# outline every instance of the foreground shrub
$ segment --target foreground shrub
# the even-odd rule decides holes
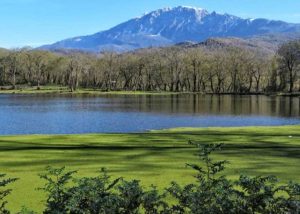
[[[293,194],[300,194],[300,192],[297,193],[293,191],[293,187],[289,185],[285,186],[277,186],[278,181],[276,177],[272,176],[263,177],[259,176],[252,178],[245,176],[241,176],[239,180],[238,179],[237,184],[243,191],[239,191],[239,199],[240,209],[241,213],[292,213],[297,210],[298,206],[292,198],[296,195]],[[288,195],[288,199],[282,196],[279,196],[283,194]]]
[[[26,207],[22,207],[21,211],[17,213],[20,214],[37,214],[37,213],[33,211]]]
[[[120,203],[120,213],[128,214],[133,213],[138,213],[140,207],[142,203],[143,195],[144,193],[142,188],[137,180],[132,180],[134,181],[123,181],[121,185],[118,186],[119,197]]]
[[[170,210],[168,205],[165,201],[166,195],[166,193],[160,194],[156,187],[155,186],[151,186],[151,189],[148,191],[144,192],[142,199],[142,205],[145,211],[145,214],[150,214],[167,213],[171,213],[169,212]]]
[[[43,174],[40,175],[40,178],[45,180],[47,182],[46,183],[43,188],[39,188],[49,195],[48,196],[46,205],[46,209],[44,213],[49,214],[54,214],[67,213],[67,204],[68,204],[71,197],[69,189],[67,185],[71,180],[73,175],[77,171],[73,171],[65,172],[65,167],[56,169],[51,167],[47,167],[47,173]]]
[[[71,213],[76,213],[81,214],[88,213],[92,214],[105,213],[118,213],[119,203],[119,198],[117,194],[113,190],[121,178],[119,178],[111,182],[109,177],[105,169],[101,169],[99,176],[92,178],[82,178],[74,181],[76,185],[68,190],[70,197],[68,201],[66,202],[67,206],[67,210]]]
[[[189,142],[199,148],[197,155],[204,163],[204,167],[196,164],[187,164],[187,166],[195,170],[197,173],[195,177],[197,181],[193,184],[189,184],[183,187],[175,182],[172,183],[171,187],[166,190],[177,200],[178,204],[173,209],[179,212],[190,213],[238,213],[237,211],[238,207],[236,203],[237,201],[237,190],[234,189],[233,182],[227,180],[225,176],[218,177],[217,175],[224,170],[226,161],[213,162],[213,161],[210,157],[211,153],[221,148],[221,144],[202,145]]]
[[[204,167],[194,164],[187,164],[187,166],[192,168],[197,172],[196,176],[196,182],[182,187],[174,182],[167,190],[177,201],[178,204],[173,208],[178,212],[183,213],[205,214],[206,213],[222,213],[226,214],[235,213],[244,214],[263,213],[270,214],[299,213],[300,209],[300,188],[299,184],[291,183],[285,186],[278,185],[278,181],[276,177],[272,176],[268,176],[264,177],[260,176],[254,177],[242,176],[236,181],[229,180],[224,176],[217,176],[225,169],[226,161],[214,162],[210,156],[212,152],[214,152],[222,147],[222,144],[197,144],[189,142],[199,148],[197,155],[203,163],[204,161]]]

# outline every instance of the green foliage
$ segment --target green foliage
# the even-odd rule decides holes
[[[225,169],[225,165],[228,161],[223,161],[215,162],[211,159],[210,154],[214,152],[221,149],[222,145],[223,144],[196,144],[190,141],[189,140],[189,144],[193,145],[199,148],[198,152],[197,154],[200,160],[204,162],[205,166],[205,169],[204,169],[198,165],[194,164],[187,164],[188,167],[190,167],[198,172],[197,177],[198,180],[201,181],[205,179],[209,182],[209,181],[213,181],[216,174],[217,174]]]
[[[285,190],[287,193],[288,194],[288,198],[286,202],[287,206],[292,210],[298,210],[296,211],[300,212],[300,184],[292,182],[288,182],[290,183],[286,186]]]
[[[189,184],[182,188],[178,184],[174,183],[172,185],[167,191],[179,202],[179,205],[174,208],[180,212],[203,213],[236,213],[235,201],[236,197],[236,192],[231,181],[226,179],[227,178],[223,176],[217,177],[218,173],[222,172],[225,168],[226,161],[222,161],[214,162],[210,156],[214,152],[222,147],[222,144],[196,144],[192,142],[188,142],[199,148],[197,155],[204,163],[204,167],[194,164],[187,164],[187,166],[193,168],[197,173],[196,178],[197,182],[194,184]]]
[[[253,178],[246,176],[240,176],[239,180],[235,181],[228,180],[225,176],[216,176],[225,169],[226,161],[222,161],[214,162],[210,156],[214,152],[222,147],[222,144],[196,144],[189,142],[199,147],[198,156],[204,163],[204,168],[198,165],[192,164],[188,164],[188,166],[193,168],[197,173],[196,177],[197,181],[195,184],[191,184],[181,187],[175,183],[167,190],[179,202],[174,208],[177,212],[184,213],[193,213],[197,214],[212,213],[242,213],[246,214],[259,213],[265,214],[276,213],[296,213],[300,210],[299,197],[299,185],[292,183],[286,186],[280,186],[276,177],[272,176],[265,176],[267,177],[258,176]],[[280,195],[288,195],[288,197],[284,197]]]
[[[73,179],[73,185],[69,186],[67,185],[72,178],[72,174],[76,172],[65,172],[65,168],[56,169],[52,168],[47,168],[47,173],[41,176],[41,177],[47,181],[44,188],[42,188],[48,195],[46,213],[66,213],[85,214],[112,213],[110,214],[119,213],[126,214],[139,213],[139,212],[143,205],[146,213],[151,214],[160,213],[157,211],[162,210],[167,206],[165,202],[163,202],[164,195],[160,195],[157,190],[153,187],[150,191],[144,192],[138,180],[126,181],[119,177],[112,182],[105,169],[101,169],[100,176],[88,178]]]
[[[7,201],[5,199],[11,192],[12,191],[11,189],[7,189],[7,185],[16,181],[17,180],[19,179],[15,178],[4,178],[7,176],[4,174],[0,174],[0,213],[3,214],[8,214],[10,213],[6,208]]]
[[[120,213],[128,214],[133,213],[131,214],[138,213],[140,206],[142,203],[143,195],[144,193],[142,188],[137,180],[132,180],[134,181],[122,181],[122,184],[118,186],[118,189],[120,201]]]
[[[112,191],[120,180],[121,178],[116,179],[111,182],[106,170],[102,168],[98,177],[90,178],[82,178],[74,181],[75,185],[68,190],[70,197],[67,203],[67,209],[69,213],[83,214],[90,213],[88,214],[109,213],[117,213],[119,205],[119,198],[117,194]]]
[[[277,180],[274,176],[263,177],[259,176],[252,178],[245,176],[241,176],[237,183],[243,190],[240,194],[241,210],[245,213],[284,213],[285,209],[282,205],[284,199],[281,197],[276,198],[275,194],[284,189],[281,187],[276,188],[276,184]]]
[[[56,169],[51,167],[47,167],[47,172],[46,174],[42,174],[41,173],[40,178],[45,180],[47,182],[46,183],[43,188],[39,188],[44,191],[48,194],[48,195],[46,207],[47,207],[44,213],[48,214],[61,214],[66,213],[67,209],[67,202],[68,202],[70,198],[70,193],[69,195],[67,184],[71,181],[73,174],[77,172],[76,171],[72,171],[66,172],[65,167],[60,168]]]
[[[19,214],[37,214],[37,213],[24,206],[23,206],[20,212],[17,213]]]
[[[156,187],[155,186],[151,186],[151,189],[148,191],[144,192],[142,199],[142,205],[145,211],[145,214],[150,214],[167,213],[168,208],[168,204],[165,201],[166,193],[160,194]]]

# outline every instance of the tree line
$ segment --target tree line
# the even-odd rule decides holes
[[[152,214],[225,214],[298,214],[300,210],[300,184],[291,182],[285,185],[279,184],[278,180],[273,176],[261,177],[263,176],[251,177],[241,175],[239,179],[233,180],[227,179],[222,173],[228,161],[214,161],[210,156],[222,147],[222,144],[199,144],[192,142],[188,142],[198,148],[197,155],[203,164],[186,164],[196,172],[195,177],[195,182],[183,186],[173,181],[170,186],[163,191],[159,191],[153,184],[150,189],[144,189],[139,180],[133,180],[129,181],[120,177],[115,179],[110,177],[105,169],[101,169],[99,175],[95,177],[74,178],[75,171],[68,171],[64,168],[57,168],[47,167],[46,173],[40,175],[40,178],[44,180],[44,185],[40,190],[45,192],[47,197],[45,204],[44,214],[137,214],[141,213]],[[0,212],[4,214],[10,213],[5,206],[7,202],[4,198],[12,191],[8,189],[3,189],[9,184],[16,181],[16,179],[3,179],[5,175],[0,175]],[[35,214],[35,212],[25,207],[17,214]]]
[[[96,55],[85,53],[72,53],[67,55],[38,50],[23,49],[0,52],[0,87],[16,89],[25,86],[38,87],[45,85],[54,85],[67,86],[71,91],[75,91],[79,88],[99,89],[104,91],[119,90],[189,92],[218,93],[252,93],[275,92],[291,92],[300,91],[300,41],[292,41],[281,45],[274,55],[267,54],[257,49],[228,46],[199,46],[189,47],[175,46],[163,48],[150,48],[122,54],[111,52],[106,52]]]

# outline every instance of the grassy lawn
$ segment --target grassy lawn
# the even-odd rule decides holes
[[[284,182],[291,180],[300,182],[300,126],[286,126],[282,127],[215,128],[201,129],[186,128],[166,130],[135,134],[100,134],[78,135],[64,135],[1,136],[0,140],[0,172],[6,173],[11,177],[22,178],[12,186],[14,192],[9,198],[9,207],[14,213],[23,205],[40,212],[43,207],[44,194],[35,189],[42,185],[42,181],[38,177],[38,173],[42,173],[47,165],[58,167],[65,166],[70,170],[79,170],[78,176],[91,176],[96,174],[99,168],[106,167],[114,177],[120,176],[140,179],[145,187],[154,184],[163,190],[173,180],[184,183],[193,181],[193,172],[185,167],[185,163],[197,163],[197,158],[193,155],[196,150],[188,145],[186,141],[191,140],[203,143],[214,142],[224,142],[225,149],[215,154],[215,158],[219,160],[225,159],[231,162],[226,174],[231,177],[235,177],[239,174],[256,175],[276,175]]]

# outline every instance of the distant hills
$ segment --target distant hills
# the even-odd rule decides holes
[[[192,48],[201,46],[202,47],[212,48],[219,47],[237,47],[245,49],[256,51],[267,54],[274,54],[277,50],[280,44],[293,40],[300,39],[300,33],[286,33],[284,34],[268,34],[246,38],[229,37],[223,38],[210,38],[202,42],[184,42],[176,44],[175,46],[179,46],[187,48]]]
[[[278,44],[283,40],[298,37],[300,32],[300,24],[295,24],[278,21],[263,19],[245,19],[229,14],[221,14],[214,12],[211,13],[204,9],[182,6],[177,7],[161,9],[148,13],[141,17],[132,19],[114,27],[106,31],[102,31],[92,35],[85,36],[81,36],[64,40],[58,42],[53,44],[40,47],[42,49],[55,51],[53,50],[69,49],[93,52],[97,52],[105,50],[112,50],[120,52],[149,47],[158,47],[172,45],[185,42],[191,42],[195,43],[202,42],[210,38],[221,38],[234,37],[241,38],[249,43],[253,43],[258,42],[267,46],[271,43]]]

